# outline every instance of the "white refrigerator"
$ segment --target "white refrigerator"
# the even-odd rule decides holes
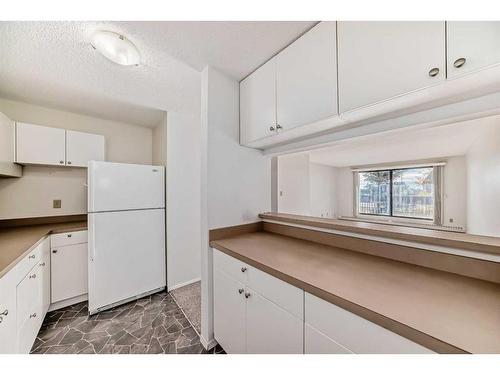
[[[165,167],[92,161],[88,164],[88,231],[89,259],[88,268],[89,292],[89,313],[93,314],[98,312],[163,289],[166,284],[165,235]]]

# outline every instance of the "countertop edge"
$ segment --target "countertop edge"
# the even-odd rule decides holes
[[[210,246],[224,253],[248,264],[279,279],[340,307],[369,321],[385,328],[416,343],[436,352],[442,354],[468,354],[469,352],[404,324],[359,305],[293,277],[285,274],[278,270],[256,261],[231,250],[221,245],[215,240],[210,242]]]
[[[410,241],[418,243],[454,248],[476,252],[481,252],[498,255],[500,254],[500,246],[491,245],[486,243],[476,242],[471,240],[443,238],[436,237],[436,230],[419,228],[403,227],[409,230],[413,229],[417,232],[432,231],[433,236],[422,233],[411,233],[397,232],[396,227],[392,227],[388,224],[368,223],[363,228],[355,225],[356,221],[351,221],[343,223],[338,219],[328,219],[286,214],[285,216],[279,213],[261,213],[258,217],[265,221],[268,220],[285,224],[294,224],[303,225],[325,229],[337,230],[347,232],[370,235],[386,238]],[[489,236],[469,235],[462,233],[457,233],[457,235],[480,237],[487,239],[494,238]]]

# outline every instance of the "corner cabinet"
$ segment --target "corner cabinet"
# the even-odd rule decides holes
[[[492,65],[500,63],[500,22],[496,21],[447,21],[447,70],[449,78],[453,78],[488,67]]]
[[[215,338],[227,353],[237,353],[298,354],[303,353],[303,291],[297,288],[214,249],[214,334]]]
[[[105,145],[104,136],[50,127],[18,122],[16,125],[16,163],[20,164],[37,165],[86,167],[89,160],[103,161],[105,156]]]
[[[371,22],[347,21],[338,23],[338,70],[339,102],[340,112],[350,111],[360,107],[366,106],[420,89],[443,82],[446,78],[445,45],[445,22],[384,22]]]

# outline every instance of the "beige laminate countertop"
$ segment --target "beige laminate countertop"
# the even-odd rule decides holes
[[[387,259],[266,232],[256,232],[213,241],[211,246],[321,298],[325,299],[433,350],[442,353],[464,352],[477,353],[500,353],[500,284],[493,283]]]
[[[49,234],[60,233],[83,230],[87,229],[87,221],[81,221],[77,222],[61,223],[24,226],[0,229],[0,278],[16,265],[31,249],[38,242],[45,236]]]

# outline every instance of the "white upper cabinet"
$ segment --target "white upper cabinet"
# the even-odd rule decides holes
[[[20,164],[51,165],[83,167],[87,167],[88,160],[96,160],[100,161],[104,160],[105,150],[105,141],[104,136],[62,129],[23,123],[16,123],[16,162]]]
[[[62,129],[17,122],[16,127],[16,151],[17,153],[16,162],[22,164],[60,165],[65,165],[65,130]]]
[[[240,143],[246,144],[268,136],[276,134],[271,128],[275,129],[276,125],[276,59],[273,58],[255,71],[249,76],[240,82]]]
[[[468,21],[447,22],[447,69],[448,77],[452,78],[467,73],[487,67],[491,65],[500,63],[500,22],[496,21],[480,21],[476,22]]]
[[[281,131],[286,131],[292,128],[327,118],[338,114],[337,103],[336,36],[336,22],[321,22],[277,55],[276,62],[277,108],[277,123],[282,127]]]
[[[339,108],[341,113],[382,101],[445,81],[445,22],[373,22],[338,22],[338,66]]]
[[[103,161],[105,151],[104,136],[68,130],[66,132],[66,164],[70,166],[86,167],[89,160]]]

